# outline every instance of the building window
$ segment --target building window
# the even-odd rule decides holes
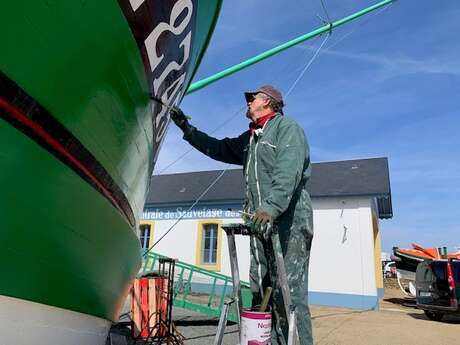
[[[142,221],[139,227],[139,237],[141,246],[143,250],[148,250],[153,242],[153,222],[149,221]]]
[[[198,231],[196,253],[196,265],[209,270],[220,271],[221,253],[221,238],[220,221],[211,220],[213,221],[202,221],[198,223]]]
[[[202,238],[203,247],[202,260],[203,264],[216,264],[217,250],[218,224],[204,224],[202,233],[203,239]]]

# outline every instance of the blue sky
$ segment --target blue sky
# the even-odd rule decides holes
[[[460,244],[460,116],[460,56],[459,31],[460,5],[458,1],[400,0],[388,8],[337,29],[328,40],[317,58],[286,100],[285,115],[295,118],[305,130],[310,144],[313,162],[388,156],[393,203],[394,219],[381,221],[383,251],[390,251],[393,246],[405,247],[415,242],[428,246],[448,246],[451,250]],[[196,77],[196,81],[314,29],[322,24],[316,15],[325,16],[320,0],[274,1],[226,0],[223,5],[214,35]],[[218,128],[213,134],[218,137],[236,136],[247,128],[247,121],[241,108],[245,106],[243,92],[265,84],[273,84],[286,93],[324,38],[320,37],[293,48],[185,97],[180,107],[192,118],[192,124],[208,133]],[[167,166],[190,148],[182,139],[181,133],[172,125],[169,130],[154,173],[164,173],[220,169],[228,166],[210,159],[193,150],[166,170]],[[335,20],[375,3],[378,0],[324,0],[330,17]]]

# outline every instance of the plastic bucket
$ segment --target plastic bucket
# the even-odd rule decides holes
[[[262,312],[246,311],[246,310],[241,313],[241,328],[240,345],[271,345],[271,327],[272,323],[271,312]]]

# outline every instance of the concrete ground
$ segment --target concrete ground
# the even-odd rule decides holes
[[[428,320],[422,311],[415,308],[414,302],[409,299],[405,299],[403,293],[393,286],[388,286],[385,291],[385,295],[378,311],[360,311],[348,309],[316,306],[311,306],[315,345],[439,345],[458,344],[460,340],[460,316],[447,316],[441,323]],[[217,320],[177,308],[174,308],[174,317],[176,325],[180,333],[186,337],[185,345],[200,345],[213,344],[214,337],[217,329]],[[238,330],[236,324],[226,327],[226,333],[223,344],[228,345],[238,344]]]

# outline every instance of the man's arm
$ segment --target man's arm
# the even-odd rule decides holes
[[[244,149],[249,141],[249,130],[236,138],[225,138],[221,140],[211,137],[192,126],[188,123],[187,116],[183,113],[181,109],[177,107],[173,107],[170,112],[172,121],[184,132],[184,139],[188,141],[191,145],[206,155],[216,160],[232,164],[243,165],[244,153]]]
[[[278,140],[277,144],[278,150],[276,156],[272,178],[272,185],[270,191],[258,209],[259,212],[265,212],[272,216],[273,220],[280,216],[288,207],[293,195],[299,184],[303,176],[305,160],[309,153],[307,144],[303,130],[291,120],[279,128]]]
[[[243,165],[243,152],[245,147],[249,141],[249,131],[246,132],[235,138],[230,138],[218,139],[211,137],[190,125],[190,129],[184,133],[184,139],[188,141],[195,148],[206,155],[216,160],[232,164]]]

